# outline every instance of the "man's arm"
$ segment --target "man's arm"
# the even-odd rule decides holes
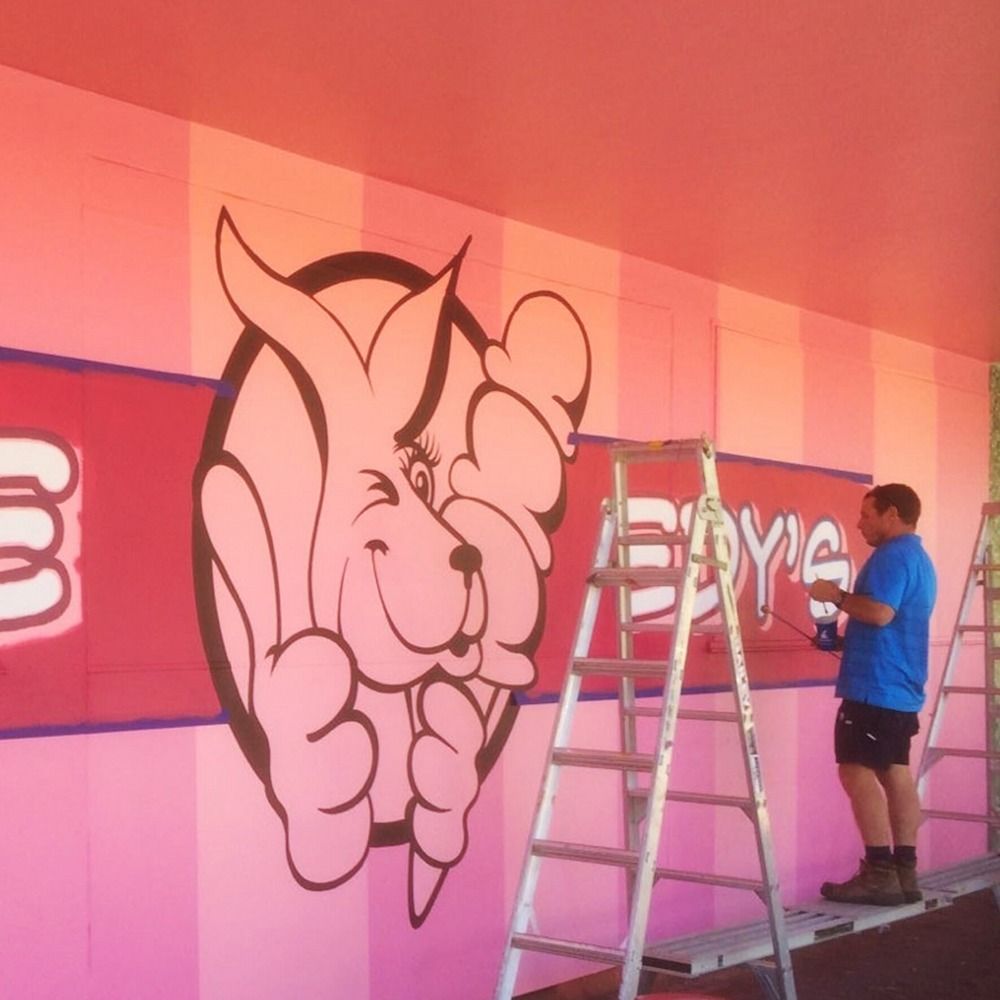
[[[889,605],[865,596],[844,591],[832,581],[820,579],[811,584],[808,593],[815,600],[833,604],[852,618],[864,623],[881,627],[890,623],[895,615],[895,610]]]

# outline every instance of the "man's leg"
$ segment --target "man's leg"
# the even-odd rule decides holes
[[[894,844],[912,846],[916,844],[917,834],[921,819],[921,806],[912,774],[908,766],[894,763],[884,771],[874,772],[885,793],[888,815]]]
[[[907,902],[918,902],[922,897],[917,877],[916,840],[921,818],[921,806],[912,774],[908,766],[894,763],[887,769],[878,773],[878,779],[885,791],[894,845],[894,859],[902,890]]]
[[[886,796],[877,772],[866,765],[851,763],[842,763],[837,766],[840,780],[849,798],[856,823],[865,846],[865,855],[858,873],[852,878],[843,883],[826,882],[821,887],[821,894],[832,901],[878,905],[899,905],[905,901],[890,845],[890,819]]]
[[[849,798],[857,827],[866,846],[887,846],[892,843],[891,836],[890,808],[887,802],[887,794],[878,772],[864,765],[852,763],[842,763],[837,766],[841,784]]]

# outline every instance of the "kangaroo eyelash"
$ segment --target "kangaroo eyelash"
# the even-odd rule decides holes
[[[410,443],[397,445],[396,450],[403,451],[405,455],[403,464],[405,468],[409,468],[416,462],[421,461],[433,469],[440,464],[440,449],[434,438],[425,431],[414,441]]]

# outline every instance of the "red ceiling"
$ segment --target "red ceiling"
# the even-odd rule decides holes
[[[0,62],[618,249],[762,294],[985,359],[1000,361],[1000,7],[994,0],[362,0],[37,0],[5,6],[0,29]]]

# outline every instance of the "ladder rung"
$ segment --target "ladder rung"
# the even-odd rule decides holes
[[[682,802],[694,804],[741,808],[745,810],[753,808],[753,800],[746,797],[705,793],[668,790],[666,797],[669,801]],[[645,788],[629,789],[629,794],[632,798],[639,799],[648,798],[649,789]]]
[[[972,571],[984,571],[988,572],[993,571],[1000,571],[1000,563],[973,563],[971,567]]]
[[[631,622],[625,622],[620,625],[621,632],[634,633],[672,633],[675,626],[671,623],[653,622],[633,621]]]
[[[924,809],[921,814],[926,818],[941,819],[961,821],[981,823],[1000,828],[1000,816],[994,816],[953,811],[930,809]]]
[[[529,934],[513,934],[511,940],[512,946],[524,950],[567,956],[602,964],[623,965],[625,954],[623,949],[570,941]]]
[[[638,855],[636,851],[621,848],[545,840],[538,840],[532,844],[532,853],[540,857],[587,862],[625,867],[637,865]]]
[[[666,661],[625,659],[581,658],[573,661],[572,670],[582,676],[607,676],[649,678],[665,681],[668,665]]]
[[[591,585],[613,586],[647,587],[677,584],[683,582],[685,572],[683,568],[649,567],[617,567],[594,570],[587,580]]]
[[[640,443],[616,443],[610,447],[612,458],[629,462],[646,462],[670,460],[684,460],[695,456],[706,448],[706,440],[699,438],[644,442]]]
[[[942,691],[946,694],[994,695],[1000,695],[1000,687],[973,686],[963,685],[945,685]]]
[[[617,544],[627,546],[666,545],[686,545],[690,540],[690,536],[687,532],[677,531],[671,532],[653,529],[631,532],[618,536]]]
[[[631,717],[636,717],[659,718],[663,715],[660,707],[635,706],[622,709],[622,714]]]
[[[959,625],[957,631],[962,634],[970,633],[975,634],[985,634],[1000,633],[1000,624],[994,625],[987,625],[980,624],[976,625]]]
[[[635,633],[643,632],[652,633],[671,633],[675,631],[674,623],[632,621],[621,624],[620,628],[622,632]],[[722,624],[716,623],[696,623],[692,622],[690,630],[691,634],[710,635],[717,635],[724,634],[726,630]]]
[[[691,555],[691,561],[697,564],[722,569],[728,568],[728,563],[713,557],[695,553]]]
[[[651,771],[656,760],[652,754],[634,753],[588,749],[561,748],[553,750],[552,757],[553,763],[568,766],[588,767],[627,771]]]
[[[683,881],[751,891],[760,893],[763,889],[765,884],[761,881],[741,877],[692,872],[674,869],[656,868],[656,877],[679,881]]]
[[[960,757],[993,760],[1000,760],[1000,751],[987,750],[981,749],[940,747],[936,746],[927,748],[928,755],[934,755],[935,758],[946,757]]]
[[[700,721],[727,722],[740,722],[740,717],[738,713],[721,711],[678,709],[677,719]],[[659,705],[654,707],[640,706],[624,708],[621,713],[627,716],[657,718],[662,717],[662,709]]]
[[[551,841],[536,841],[532,846],[532,851],[536,856],[632,868],[638,864],[638,853],[628,849]],[[655,871],[656,877],[678,881],[685,881],[760,892],[764,886],[761,881],[739,877],[657,867]]]
[[[740,722],[740,717],[738,713],[729,711],[679,709],[677,718],[690,720],[723,722]]]

